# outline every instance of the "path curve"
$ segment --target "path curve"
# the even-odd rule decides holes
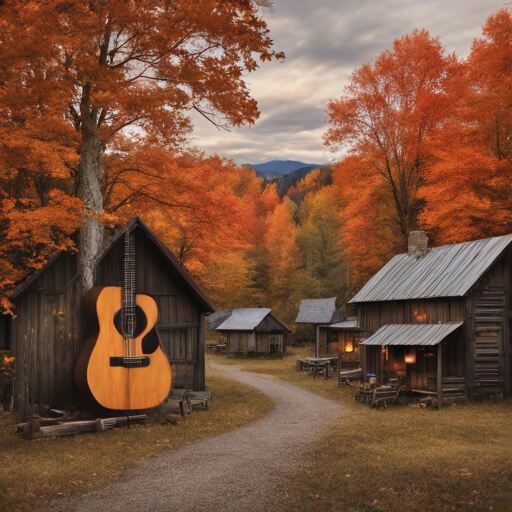
[[[47,510],[87,512],[91,510],[133,512],[153,511],[166,512],[213,512],[268,511],[281,508],[278,503],[284,494],[284,482],[297,469],[302,452],[311,446],[329,424],[336,419],[342,408],[333,402],[267,375],[240,371],[234,367],[209,363],[209,373],[250,385],[274,399],[276,403],[275,409],[264,418],[250,425],[225,434],[189,445],[183,448],[150,458],[139,465],[120,480],[73,503],[56,502]]]

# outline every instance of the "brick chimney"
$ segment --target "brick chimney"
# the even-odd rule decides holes
[[[426,255],[428,251],[428,238],[427,234],[423,231],[410,231],[408,239],[408,255],[412,257],[416,257],[418,258]]]

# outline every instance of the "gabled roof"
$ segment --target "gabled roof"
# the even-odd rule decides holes
[[[328,324],[330,323],[335,312],[336,306],[335,308],[336,297],[325,299],[306,299],[301,301],[299,313],[294,323]]]
[[[464,323],[459,321],[458,323],[442,324],[390,324],[382,326],[375,334],[365,340],[361,340],[360,344],[364,345],[393,346],[399,345],[410,346],[433,346],[438,344],[450,334]]]
[[[222,324],[217,327],[217,330],[254,330],[272,310],[268,308],[244,308],[242,309],[233,309],[230,317],[225,320]]]
[[[216,328],[216,330],[223,331],[254,330],[259,327],[263,330],[268,330],[269,326],[277,327],[283,331],[290,333],[293,332],[289,328],[274,315],[271,313],[271,309],[267,308],[244,308],[240,309],[233,309],[231,316]]]
[[[351,299],[349,303],[445,297],[463,297],[491,266],[512,241],[512,235],[504,236],[433,248],[423,257],[412,257],[407,254],[400,254],[391,259],[378,273],[373,276],[355,296]]]
[[[108,242],[104,250],[98,258],[99,263],[117,241],[128,232],[137,227],[141,228],[145,234],[157,247],[167,260],[175,269],[189,287],[196,298],[204,305],[207,312],[215,312],[216,308],[214,305],[188,272],[180,263],[171,251],[149,228],[142,220],[141,218],[137,216],[114,235]],[[43,271],[55,261],[62,252],[61,250],[53,255],[45,265],[15,288],[10,297],[15,298],[27,288],[40,276]]]

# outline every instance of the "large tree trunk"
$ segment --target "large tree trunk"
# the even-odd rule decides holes
[[[84,201],[86,211],[80,231],[80,269],[82,276],[82,292],[88,291],[94,284],[94,271],[97,260],[102,247],[104,232],[103,227],[98,217],[103,211],[103,201],[101,184],[104,170],[104,147],[99,137],[96,121],[96,115],[82,116],[82,128],[81,160],[78,169],[78,179],[77,193],[79,198]]]

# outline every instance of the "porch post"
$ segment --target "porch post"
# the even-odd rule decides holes
[[[367,366],[367,361],[368,347],[365,345],[361,345],[360,343],[360,353],[361,371],[362,375],[361,376],[361,382],[366,382]]]
[[[438,410],[442,408],[443,404],[443,377],[442,364],[443,342],[441,341],[437,347],[437,406]]]
[[[319,357],[319,353],[320,335],[320,325],[317,325],[316,328],[316,340],[315,353],[315,357],[317,358]]]
[[[379,386],[384,384],[383,379],[383,346],[378,345],[380,346],[377,346],[378,352],[378,369],[377,376]]]

